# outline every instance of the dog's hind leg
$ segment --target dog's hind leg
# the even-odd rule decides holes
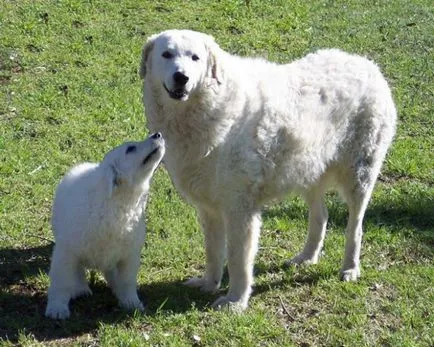
[[[327,207],[324,202],[324,191],[323,187],[316,187],[307,193],[305,196],[306,201],[309,207],[309,227],[307,239],[303,251],[290,260],[285,263],[287,265],[314,264],[318,262],[323,245],[324,238],[325,238],[328,215]]]
[[[345,253],[344,260],[341,272],[341,278],[345,281],[356,281],[360,276],[360,267],[359,262],[362,238],[362,226],[363,218],[369,198],[361,201],[352,201],[349,205],[349,217],[346,230]]]
[[[343,174],[347,179],[341,183],[339,191],[348,205],[349,215],[346,230],[345,252],[343,264],[341,271],[341,279],[345,281],[356,281],[360,276],[360,266],[359,262],[362,238],[362,225],[364,216],[378,175],[386,152],[387,147],[383,146],[373,150],[370,148],[366,150],[360,150],[361,155],[356,158],[354,165]],[[380,140],[381,132],[377,136]]]
[[[226,239],[223,219],[218,212],[212,213],[203,209],[200,209],[199,214],[202,228],[205,236],[206,264],[206,270],[203,277],[195,277],[188,280],[183,284],[193,287],[198,287],[205,292],[216,292],[220,286],[223,273],[224,262],[226,257],[226,248],[225,243]]]
[[[84,295],[92,295],[92,292],[87,282],[86,275],[85,267],[80,263],[78,263],[77,266],[75,274],[76,278],[76,286],[75,290],[72,294],[71,298],[73,299]]]
[[[345,197],[348,205],[349,215],[346,230],[345,252],[343,264],[341,271],[341,279],[345,281],[356,281],[360,276],[360,255],[362,239],[362,225],[364,216],[371,194],[372,188],[368,191],[363,193],[355,191],[350,194],[346,192]]]
[[[341,279],[345,281],[356,281],[360,276],[360,256],[363,230],[362,229],[362,224],[366,209],[370,199],[371,195],[379,169],[379,164],[377,169],[371,169],[370,172],[369,178],[363,185],[358,182],[354,184],[348,183],[341,192],[348,206],[349,214],[346,231],[345,251],[343,265],[341,271]]]
[[[364,118],[361,118],[359,128],[364,129],[364,132],[358,135],[353,143],[358,143],[362,144],[353,151],[351,165],[341,173],[341,177],[346,177],[340,183],[339,191],[347,203],[349,211],[348,221],[346,231],[345,252],[343,264],[341,271],[341,278],[345,281],[356,281],[360,276],[360,266],[359,262],[362,238],[362,226],[363,220],[374,186],[393,134],[393,124],[388,121],[380,122],[382,115],[373,113],[377,110],[381,109],[381,105],[376,108],[372,107],[371,114],[366,114]]]
[[[225,308],[235,312],[242,311],[247,308],[253,282],[253,268],[254,260],[257,250],[259,236],[261,224],[260,211],[247,211],[241,210],[235,209],[226,213],[225,218],[225,224],[227,233],[228,251],[229,289],[227,295],[219,298],[214,302],[212,306],[217,309]]]

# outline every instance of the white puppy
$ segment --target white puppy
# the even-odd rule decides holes
[[[304,249],[291,260],[293,264],[315,264],[318,260],[326,231],[327,209],[324,203],[324,193],[333,184],[348,204],[349,216],[346,234],[345,254],[341,274],[344,281],[356,280],[360,274],[359,260],[362,234],[362,220],[379,171],[395,131],[396,111],[388,84],[375,64],[362,57],[348,54],[335,49],[322,50],[286,65],[280,65],[260,59],[242,58],[223,51],[209,35],[185,30],[170,30],[150,37],[143,50],[140,73],[144,80],[144,103],[149,128],[163,131],[170,151],[165,159],[165,165],[177,189],[197,208],[205,236],[207,267],[203,277],[192,279],[186,283],[206,291],[215,291],[220,285],[226,253],[228,258],[229,290],[227,295],[217,299],[213,306],[241,310],[246,309],[253,279],[253,266],[261,223],[261,208],[267,203],[283,197],[290,191],[301,193],[309,206],[309,231]]]
[[[140,262],[140,253],[145,237],[145,222],[143,218],[151,177],[165,153],[165,143],[160,133],[156,133],[144,141],[126,143],[109,152],[101,163],[83,163],[76,166],[63,178],[57,189],[53,206],[52,227],[55,238],[55,245],[52,258],[50,273],[51,284],[48,291],[48,303],[45,315],[52,318],[64,319],[70,316],[68,305],[70,299],[85,294],[91,294],[85,275],[85,268],[95,268],[101,270],[121,306],[126,308],[143,310],[143,306],[137,295],[136,280]]]

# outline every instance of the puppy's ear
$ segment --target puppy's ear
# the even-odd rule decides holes
[[[139,74],[142,79],[145,78],[147,67],[147,62],[149,55],[150,54],[152,50],[154,45],[154,41],[157,35],[152,35],[154,36],[149,37],[147,42],[144,46],[142,52],[141,62],[139,72]]]
[[[212,36],[208,35],[205,35],[205,42],[206,48],[208,52],[208,60],[211,72],[211,77],[216,80],[219,85],[223,82],[223,72],[220,59],[221,53],[221,48],[217,44]]]
[[[106,180],[108,196],[110,197],[115,189],[121,184],[121,179],[120,174],[116,166],[112,164],[107,167],[106,174]]]

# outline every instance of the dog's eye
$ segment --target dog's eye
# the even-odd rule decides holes
[[[130,146],[128,146],[126,150],[125,154],[132,153],[136,151],[136,146],[132,145]]]
[[[162,57],[167,58],[165,59],[170,59],[174,56],[168,51],[165,51],[162,53]]]
[[[195,54],[193,55],[192,56],[192,60],[194,61],[198,61],[199,59],[199,57]]]

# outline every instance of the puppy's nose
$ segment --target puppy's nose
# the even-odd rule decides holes
[[[159,132],[154,133],[151,137],[153,139],[160,139],[162,136],[163,135]]]
[[[188,77],[179,71],[174,73],[173,78],[176,83],[180,85],[184,85],[188,82],[189,78],[190,77]]]

